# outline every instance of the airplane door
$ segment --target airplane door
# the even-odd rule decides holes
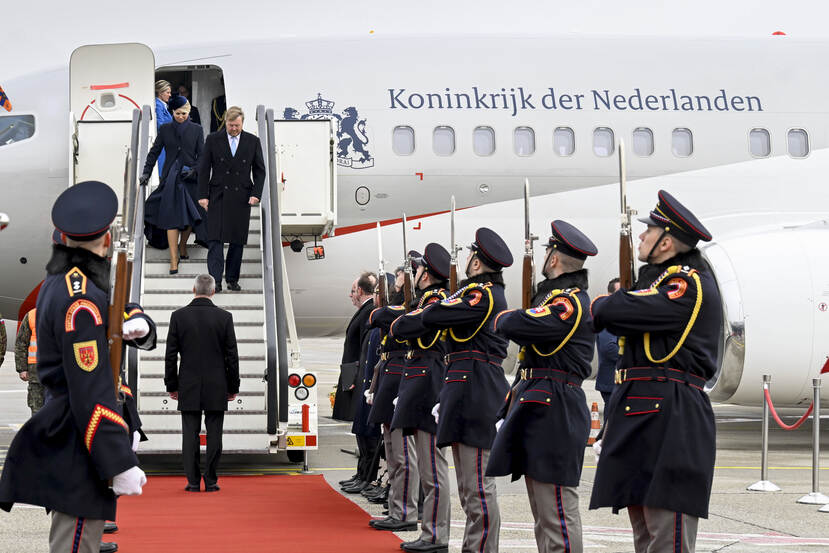
[[[154,106],[155,61],[153,51],[144,44],[134,43],[119,44],[91,45],[79,47],[72,53],[70,61],[70,109],[73,125],[72,145],[74,162],[70,173],[70,184],[86,180],[98,180],[111,185],[120,196],[123,186],[126,153],[131,143],[131,122],[134,110],[146,105]]]

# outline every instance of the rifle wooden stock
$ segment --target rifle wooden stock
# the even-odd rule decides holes
[[[385,307],[388,303],[388,295],[387,291],[388,283],[387,284],[385,273],[381,273],[378,277],[378,303],[375,307]]]
[[[450,293],[453,294],[457,291],[459,286],[458,277],[458,270],[456,264],[452,264],[450,267],[450,272],[449,285]]]
[[[534,271],[533,256],[525,254],[523,259],[522,276],[522,309],[529,309],[533,306],[531,304],[534,293],[533,288],[533,276]]]
[[[127,261],[127,255],[125,251],[117,252],[116,259],[115,279],[110,301],[107,332],[109,351],[109,358],[116,397],[119,395],[121,370],[123,358],[123,340],[122,336],[125,308],[130,291],[132,263]]]
[[[409,313],[413,309],[412,305],[413,301],[413,288],[411,272],[410,270],[404,270],[404,283],[403,287],[404,301],[405,312]]]
[[[629,234],[621,233],[619,244],[619,262],[620,288],[628,290],[633,287],[633,282],[634,264],[632,246],[632,238]]]

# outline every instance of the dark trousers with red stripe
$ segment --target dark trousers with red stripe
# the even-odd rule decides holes
[[[628,506],[628,512],[633,531],[635,553],[694,553],[698,522],[697,517],[662,509],[643,506]]]
[[[560,486],[535,480],[525,474],[525,480],[530,504],[534,519],[534,530],[539,553],[583,553],[582,529],[579,508],[579,499],[576,487]]]
[[[51,524],[49,540],[50,553],[99,553],[105,520],[80,518],[55,511],[51,511]]]
[[[466,516],[466,523],[461,553],[497,553],[499,549],[500,519],[495,479],[485,475],[490,453],[489,449],[476,448],[459,443],[453,443],[452,448],[460,502]]]

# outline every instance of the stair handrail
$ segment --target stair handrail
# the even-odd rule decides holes
[[[135,190],[134,203],[130,208],[131,213],[133,246],[132,251],[132,277],[129,300],[130,303],[140,303],[143,287],[143,271],[145,247],[144,231],[144,210],[147,193],[147,185],[139,183],[138,174],[143,168],[143,163],[149,152],[149,131],[152,118],[151,108],[147,105],[143,105],[140,111],[136,109],[134,113],[131,138],[131,152],[133,161],[131,170],[128,176],[130,189]],[[134,348],[127,348],[127,369],[128,383],[132,389],[133,397],[140,403],[138,371],[138,350]]]
[[[283,265],[283,249],[281,231],[281,218],[278,175],[276,163],[274,116],[274,109],[266,109],[265,116],[267,127],[268,156],[266,161],[268,168],[270,191],[269,197],[271,208],[271,244],[274,268],[273,275],[274,289],[282,292],[275,294],[276,328],[278,367],[279,422],[288,424],[288,379],[289,365],[287,349],[288,328],[285,295],[283,287],[288,285],[287,281],[283,279],[284,270]],[[269,384],[269,392],[277,383]]]
[[[267,185],[263,187],[262,197],[259,204],[261,216],[260,247],[263,257],[263,286],[265,322],[266,356],[266,366],[263,378],[267,385],[266,401],[267,415],[267,434],[277,434],[277,419],[278,415],[276,383],[278,356],[277,348],[274,275],[273,251],[271,229],[272,223],[270,195],[272,172],[266,161],[266,173]],[[256,111],[256,117],[262,151],[264,160],[268,160],[268,151],[272,149],[272,145],[268,139],[266,114],[264,105],[258,105]]]

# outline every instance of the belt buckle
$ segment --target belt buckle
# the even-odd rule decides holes
[[[617,369],[615,372],[615,377],[614,381],[616,385],[621,384],[626,380],[626,374],[627,370],[625,369]]]
[[[524,368],[523,367],[520,371],[520,376],[521,380],[527,380],[528,378],[528,369]]]

